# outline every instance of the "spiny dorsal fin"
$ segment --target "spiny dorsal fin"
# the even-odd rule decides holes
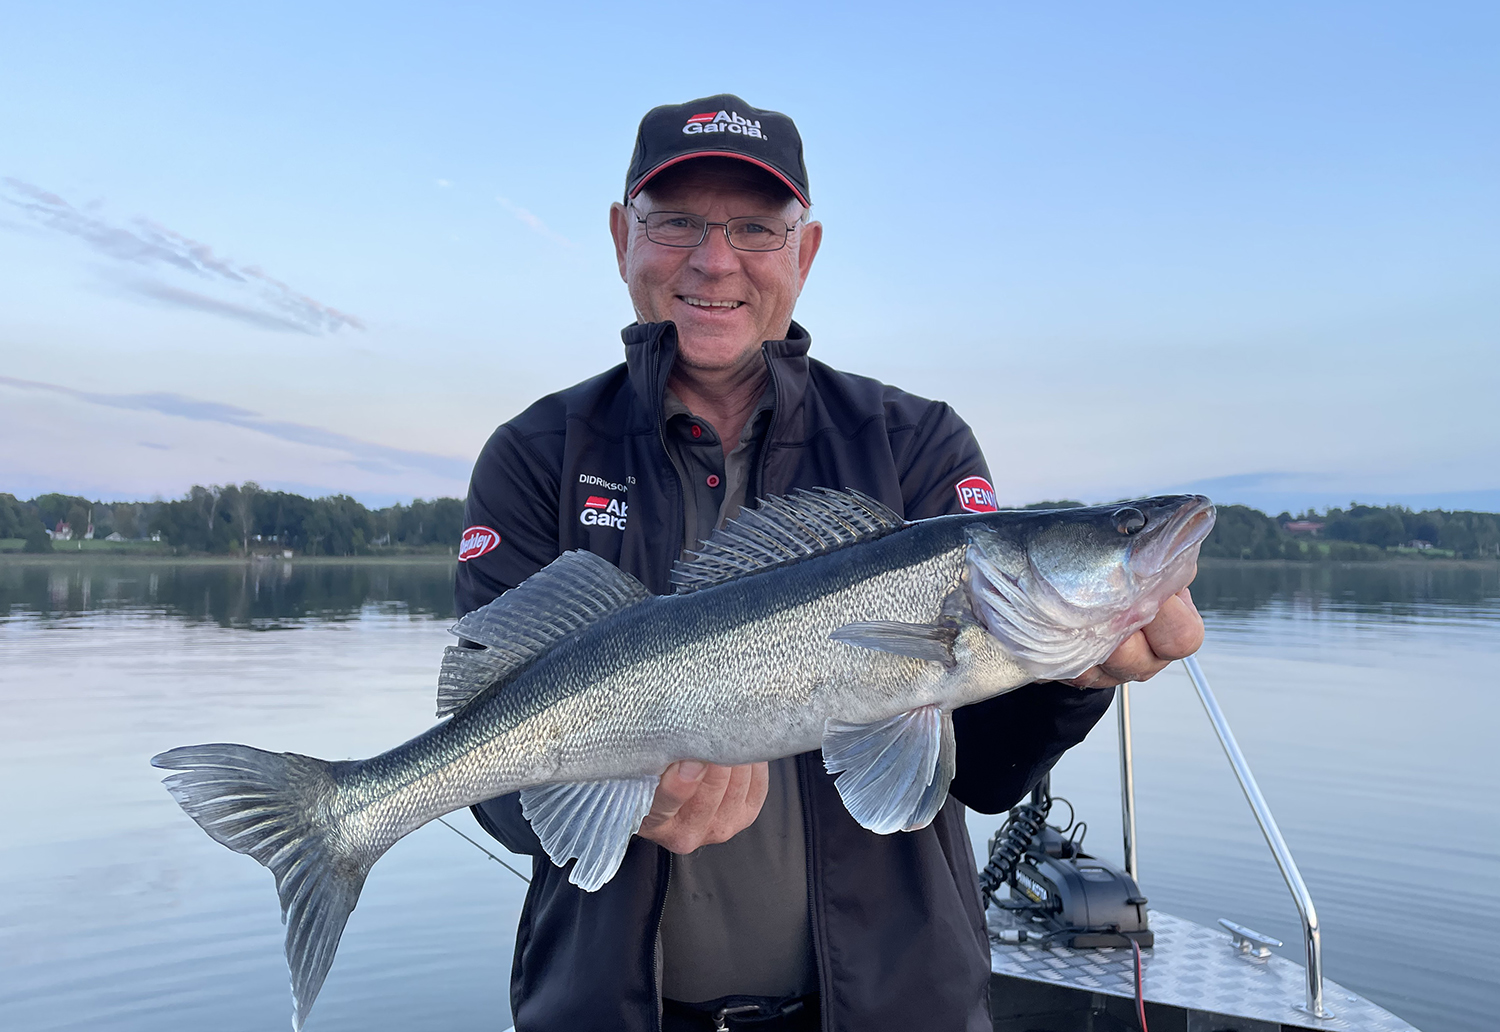
[[[902,518],[884,504],[860,492],[817,488],[794,491],[788,496],[763,499],[756,510],[742,510],[739,516],[714,532],[688,560],[679,560],[670,577],[680,595],[751,573],[820,554],[863,540],[878,537],[904,526]]]
[[[608,615],[651,596],[645,587],[635,578],[588,551],[570,551],[487,605],[462,617],[449,632],[486,647],[482,650],[448,648],[440,674],[438,699],[439,715],[453,712],[467,704],[479,692],[518,670],[571,634]],[[480,655],[461,655],[478,651]]]

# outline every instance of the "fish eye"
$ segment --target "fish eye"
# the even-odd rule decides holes
[[[1146,517],[1139,509],[1127,506],[1116,511],[1113,515],[1116,528],[1119,533],[1127,535],[1137,532],[1146,526]]]

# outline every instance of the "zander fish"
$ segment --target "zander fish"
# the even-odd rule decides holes
[[[819,748],[852,817],[877,835],[914,830],[930,824],[945,800],[955,767],[952,710],[1038,680],[1071,678],[1102,660],[1189,582],[1215,510],[1202,495],[1159,497],[1101,507],[956,515],[911,522],[860,493],[817,490],[765,501],[719,531],[673,573],[677,594],[653,597],[639,581],[589,552],[568,552],[516,588],[459,620],[452,630],[469,644],[447,648],[439,677],[438,713],[449,718],[400,746],[367,760],[330,761],[230,744],[181,747],[152,758],[179,804],[213,838],[272,870],[282,907],[297,1029],[317,996],[370,867],[400,838],[450,811],[519,789],[524,813],[555,864],[573,863],[569,881],[591,892],[612,878],[650,805],[664,767],[684,758],[730,765],[780,758]]]

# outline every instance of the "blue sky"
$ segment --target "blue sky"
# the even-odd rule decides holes
[[[1290,507],[1362,499],[1500,507],[1500,64],[1493,59],[1500,11],[1494,4],[809,5],[768,3],[734,10],[689,5],[315,4],[6,5],[0,60],[0,491],[66,490],[101,497],[177,496],[193,483],[244,481],[378,501],[464,492],[467,468],[489,432],[532,400],[619,361],[618,329],[632,318],[607,237],[606,207],[620,192],[636,123],[648,107],[728,90],[798,120],[826,241],[798,311],[824,361],[951,401],[981,435],[1001,500],[1101,499],[1200,484],[1221,500]]]

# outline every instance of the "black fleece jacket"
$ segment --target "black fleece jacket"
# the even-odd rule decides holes
[[[796,758],[807,837],[809,902],[824,1030],[961,1029],[988,1032],[989,954],[963,806],[994,814],[1012,806],[1104,713],[1114,693],[1039,683],[955,712],[957,771],[949,800],[929,828],[879,837],[850,818],[816,752]],[[663,444],[663,397],[678,345],[673,323],[628,326],[625,363],[538,402],[494,432],[476,463],[467,501],[465,542],[455,586],[459,615],[490,602],[568,549],[588,549],[633,574],[655,593],[670,593],[669,572],[681,548],[683,490]],[[655,943],[671,865],[670,853],[645,839],[634,839],[615,878],[594,894],[579,890],[547,858],[512,794],[474,808],[480,823],[510,850],[533,855],[533,879],[520,921],[510,986],[515,1027],[526,1032],[656,1032],[660,1027]],[[958,484],[989,475],[973,432],[950,408],[862,377],[841,373],[807,357],[810,336],[794,323],[787,339],[762,345],[776,403],[747,498],[818,486],[861,489],[911,520],[962,511]]]

